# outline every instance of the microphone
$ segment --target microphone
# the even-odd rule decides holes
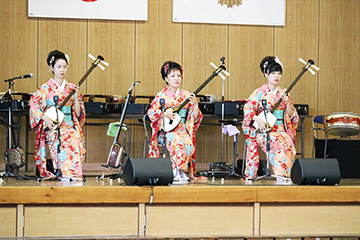
[[[266,99],[262,99],[262,101],[261,99],[262,105],[264,109],[265,111],[267,107],[267,100]]]
[[[160,99],[160,104],[162,108],[164,107],[165,103],[165,99],[163,98]]]
[[[53,100],[55,104],[55,106],[58,104],[59,100],[59,96],[55,96],[54,95]]]
[[[14,80],[19,79],[32,78],[33,76],[33,74],[31,73],[28,74],[20,76],[5,80],[4,82],[8,82]]]
[[[17,78],[21,79],[28,78],[32,78],[33,76],[33,74],[31,73],[24,75],[17,77]]]

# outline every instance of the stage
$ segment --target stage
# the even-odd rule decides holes
[[[122,181],[105,179],[101,180],[97,179],[94,173],[87,175],[85,182],[80,181],[72,182],[52,181],[18,180],[14,178],[5,178],[0,186],[0,212],[3,217],[0,219],[1,237],[19,237],[98,238],[261,238],[265,237],[288,238],[315,237],[350,237],[355,238],[360,236],[360,179],[342,179],[338,186],[297,186],[288,181],[261,180],[253,182],[235,178],[211,178],[206,181],[199,180],[188,183],[175,183],[169,186],[126,186]],[[153,204],[149,202],[153,193]]]

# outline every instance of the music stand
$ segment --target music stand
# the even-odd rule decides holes
[[[229,178],[229,177],[233,176],[241,178],[244,178],[244,176],[240,174],[236,173],[235,169],[236,169],[235,165],[236,163],[236,159],[238,155],[237,152],[237,143],[240,132],[233,134],[234,138],[234,142],[233,157],[233,162],[231,171],[225,176],[225,178]],[[234,120],[220,120],[219,122],[223,124],[229,124],[235,127],[241,125],[241,121],[240,123],[237,118],[232,119]],[[230,136],[230,133],[229,134]]]
[[[12,119],[13,115],[12,102],[12,95],[11,90],[14,84],[14,80],[19,78],[12,78],[7,80],[3,82],[8,82],[9,88],[8,93],[6,93],[6,95],[8,103],[8,121],[6,125],[7,129],[6,130],[6,138],[7,136],[6,147],[5,156],[3,156],[7,159],[5,162],[5,174],[1,176],[0,175],[1,180],[7,177],[12,177],[20,179],[41,181],[41,178],[15,174],[11,171],[21,167],[21,164],[18,166],[13,167],[9,162],[10,162],[11,155],[11,151],[16,153],[16,155],[21,157],[21,156],[20,152],[16,152],[20,150],[19,148],[12,149],[11,145],[12,141],[15,143],[15,135],[13,136],[14,138],[12,139],[12,133],[13,123]],[[22,148],[21,151],[23,151]]]

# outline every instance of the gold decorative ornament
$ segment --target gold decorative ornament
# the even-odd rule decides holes
[[[226,5],[228,9],[230,6],[232,9],[235,4],[237,6],[242,5],[242,0],[218,0],[218,4],[225,5]]]

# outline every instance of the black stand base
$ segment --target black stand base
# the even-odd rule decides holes
[[[264,171],[265,175],[256,177],[254,180],[254,181],[263,180],[276,180],[276,177],[272,176],[269,168],[263,168],[263,173]]]
[[[112,179],[112,180],[120,178],[122,178],[123,172],[124,164],[121,164],[120,167],[121,168],[120,172],[112,174],[106,175],[102,175],[96,176],[96,179],[100,180],[106,178]],[[108,168],[110,167],[106,164],[101,164],[101,166]]]
[[[42,179],[37,177],[29,176],[15,174],[10,172],[6,172],[4,175],[0,176],[1,179],[8,178],[10,177],[19,179],[28,180],[35,180],[39,182],[41,182]]]

